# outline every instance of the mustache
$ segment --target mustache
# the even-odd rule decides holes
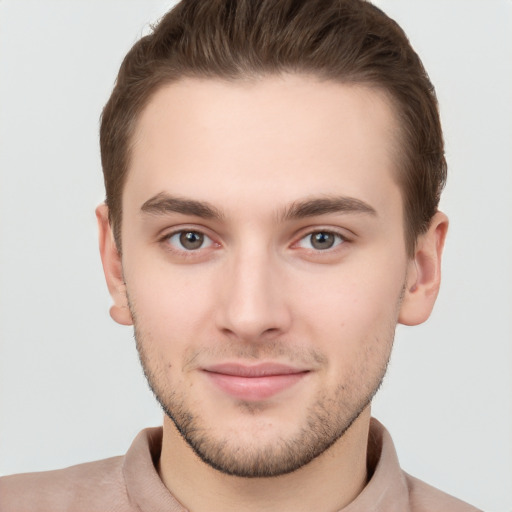
[[[249,362],[262,361],[268,361],[311,368],[318,368],[327,364],[328,358],[321,352],[313,348],[294,345],[281,341],[268,341],[247,342],[231,340],[214,343],[204,346],[191,346],[187,348],[184,354],[183,371],[193,370],[204,366],[227,361]]]
[[[313,369],[326,366],[328,362],[328,357],[320,351],[310,346],[301,346],[289,339],[270,339],[248,340],[227,338],[229,339],[215,340],[199,346],[193,343],[185,350],[183,362],[183,371],[193,370],[204,366],[227,361],[247,362],[264,361],[307,367]],[[127,293],[128,304],[133,320],[133,333],[139,355],[145,355],[144,345],[151,342],[151,337],[148,333],[142,334],[133,303]]]

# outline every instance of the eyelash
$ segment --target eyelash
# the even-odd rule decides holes
[[[183,257],[196,257],[211,246],[220,246],[220,244],[214,241],[212,237],[205,233],[203,229],[189,228],[183,228],[185,229],[180,229],[167,233],[159,239],[160,243],[165,245],[166,250],[178,254]],[[173,247],[171,243],[172,238],[178,235],[182,235],[192,233],[203,236],[205,240],[209,240],[209,243],[207,247],[200,247],[196,249],[190,249]]]
[[[315,253],[331,252],[341,245],[349,241],[347,237],[336,231],[324,229],[317,229],[309,232],[303,236],[293,245],[298,246]],[[313,247],[305,247],[301,244],[305,241],[309,240],[309,244],[312,246],[314,245],[313,237],[316,235],[330,236],[334,237],[334,239],[331,246],[322,249]]]
[[[222,245],[217,242],[202,229],[190,228],[184,228],[167,233],[160,238],[159,242],[165,245],[167,250],[185,257],[196,257],[203,254],[204,250],[213,246],[219,247]],[[300,243],[316,234],[331,235],[335,237],[334,246],[323,249],[319,249],[304,247],[302,248],[312,254],[318,255],[325,254],[330,254],[335,251],[339,246],[350,242],[349,238],[336,230],[319,228],[305,232],[295,243],[291,244],[292,249],[301,248]],[[199,247],[196,249],[176,248],[171,245],[170,240],[177,235],[182,235],[187,233],[193,233],[204,236],[210,243],[205,247]]]

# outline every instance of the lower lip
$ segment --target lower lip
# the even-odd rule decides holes
[[[308,372],[304,372],[278,375],[270,375],[259,377],[244,377],[224,374],[205,371],[205,373],[214,384],[224,392],[236,398],[247,401],[259,401],[267,399],[283,391],[292,387],[306,376]]]

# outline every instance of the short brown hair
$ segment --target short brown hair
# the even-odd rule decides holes
[[[289,72],[313,74],[321,78],[344,83],[359,83],[382,89],[394,104],[401,130],[400,157],[397,174],[404,202],[405,238],[409,255],[413,254],[417,237],[426,231],[435,212],[446,180],[446,165],[442,132],[434,89],[422,64],[402,29],[378,8],[363,0],[182,0],[162,18],[149,35],[142,38],[129,51],[122,64],[112,93],[102,113],[100,135],[101,154],[110,219],[117,245],[121,247],[122,192],[129,164],[131,140],[139,115],[156,91],[164,85],[185,77],[236,79]]]

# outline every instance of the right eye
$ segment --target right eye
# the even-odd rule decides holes
[[[188,230],[183,230],[171,234],[167,239],[167,243],[177,250],[184,251],[194,251],[212,246],[214,242],[206,235],[198,231]]]

